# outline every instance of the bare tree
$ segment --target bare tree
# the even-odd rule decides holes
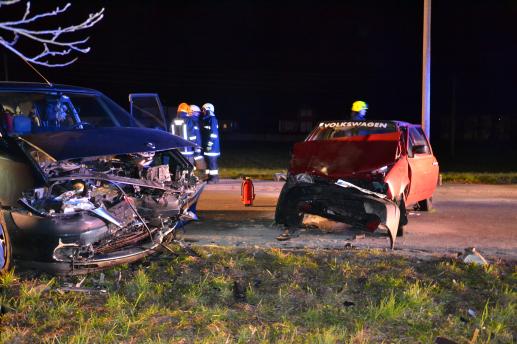
[[[79,24],[49,29],[33,29],[38,22],[45,18],[56,17],[64,13],[70,8],[71,4],[67,3],[64,7],[56,7],[54,10],[38,14],[31,14],[31,4],[29,0],[26,4],[25,14],[19,19],[12,21],[0,22],[0,44],[20,57],[27,62],[48,67],[61,67],[69,65],[76,61],[78,57],[73,57],[73,52],[85,53],[89,53],[90,47],[84,45],[89,41],[89,37],[81,39],[67,39],[72,33],[84,30],[92,27],[102,19],[104,15],[104,8],[97,12],[89,14],[88,18]],[[28,39],[41,46],[41,52],[37,53],[33,53],[23,52],[20,48],[20,37]],[[22,0],[0,0],[0,8],[18,3]],[[61,57],[61,62],[54,62],[50,61],[52,57]],[[2,33],[7,34],[10,38],[5,38]]]

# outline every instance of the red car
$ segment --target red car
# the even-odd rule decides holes
[[[288,179],[282,190],[277,205],[275,217],[276,222],[287,227],[295,227],[301,224],[304,214],[314,214],[336,221],[373,230],[382,225],[389,231],[392,249],[397,236],[403,235],[403,227],[407,222],[406,207],[416,203],[421,210],[429,210],[432,206],[432,196],[437,185],[439,170],[438,163],[421,126],[399,121],[345,121],[323,121],[308,136],[305,141],[295,144],[288,174]]]

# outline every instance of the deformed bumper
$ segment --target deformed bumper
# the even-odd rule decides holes
[[[140,260],[152,254],[158,250],[162,243],[162,238],[155,238],[155,241],[149,241],[140,245],[109,253],[96,255],[86,260],[78,261],[64,261],[60,262],[19,260],[15,261],[16,265],[25,268],[34,269],[60,275],[72,275],[93,272],[119,265],[132,263]]]
[[[143,231],[141,236],[136,236],[129,242],[122,244],[116,239],[112,240],[114,247],[106,250],[99,249],[95,243],[99,240],[109,236],[105,221],[101,219],[82,213],[68,217],[62,217],[58,222],[56,219],[13,212],[6,213],[6,217],[15,248],[15,264],[19,267],[63,275],[84,274],[123,264],[129,264],[140,260],[160,250],[162,245],[172,237],[175,230],[189,221],[196,218],[195,211],[196,204],[206,183],[200,183],[190,195],[184,205],[181,213],[168,226],[156,227],[151,227],[152,234],[151,238],[147,231]]]
[[[370,221],[376,221],[387,228],[389,233],[391,249],[394,245],[401,216],[399,207],[395,202],[381,197],[377,194],[357,187],[344,187],[328,181],[320,179],[316,180],[310,176],[306,175],[302,178],[290,177],[282,189],[276,208],[275,222],[290,227],[300,226],[303,219],[303,214],[311,214],[321,216],[334,221],[346,223],[352,225],[364,225]]]

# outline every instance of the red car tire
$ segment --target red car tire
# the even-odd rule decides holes
[[[418,209],[421,211],[431,211],[433,207],[432,202],[432,197],[431,197],[429,198],[428,198],[418,202]]]

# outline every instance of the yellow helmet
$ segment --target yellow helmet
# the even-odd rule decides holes
[[[359,101],[359,100],[353,103],[351,111],[358,112],[362,110],[367,110],[368,108],[367,104],[363,101]]]

